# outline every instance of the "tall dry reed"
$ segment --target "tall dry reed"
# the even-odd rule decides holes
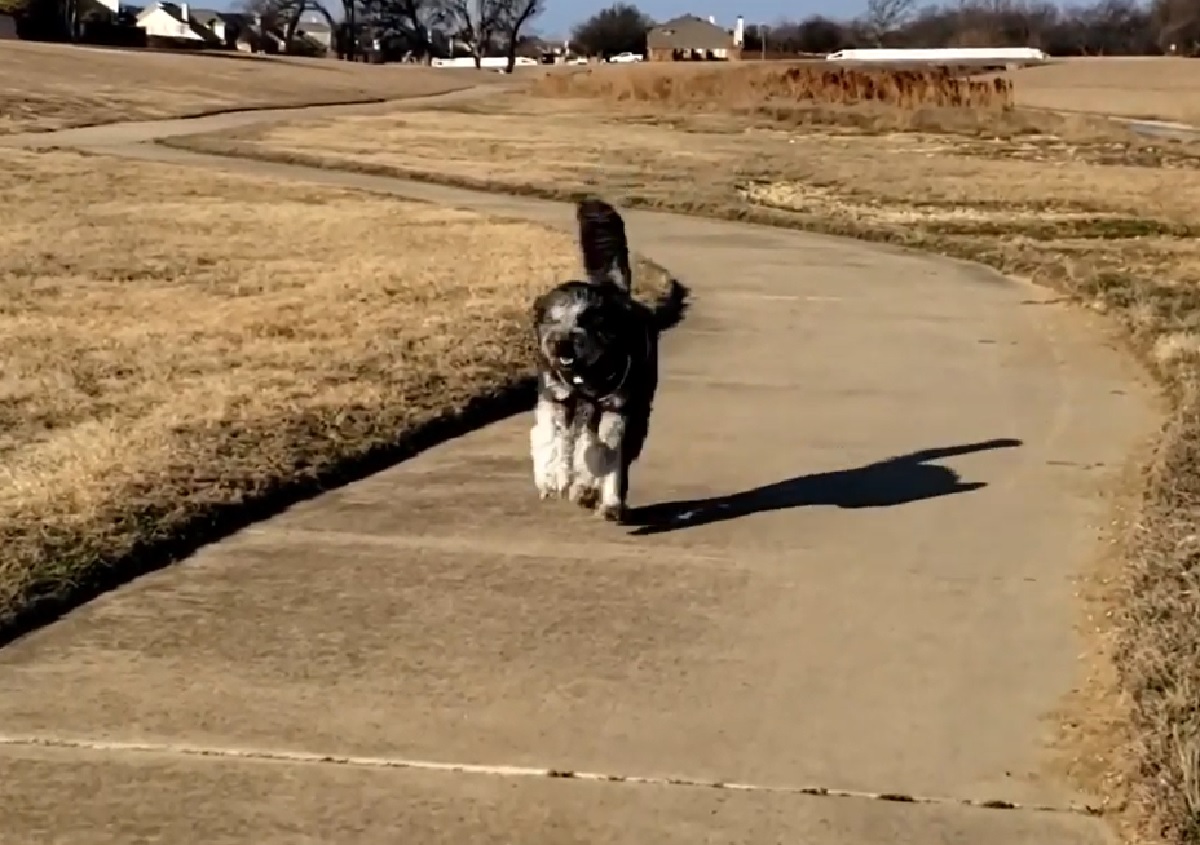
[[[653,63],[615,67],[602,66],[568,74],[548,74],[533,86],[536,92],[546,96],[598,98],[627,103],[654,103],[682,107],[715,106],[739,110],[790,105],[843,106],[874,104],[907,110],[945,108],[1008,110],[1014,106],[1012,81],[1003,78],[975,79],[944,67],[911,69],[829,67],[821,63],[770,63],[748,62],[729,64]]]

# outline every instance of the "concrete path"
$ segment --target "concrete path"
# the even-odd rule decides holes
[[[1050,714],[1079,678],[1073,577],[1091,561],[1107,511],[1101,493],[1155,423],[1150,390],[1081,314],[1038,302],[1049,295],[976,267],[845,240],[671,215],[629,212],[633,245],[675,272],[696,296],[687,320],[665,340],[665,376],[647,451],[632,477],[637,526],[618,528],[537,499],[529,477],[525,416],[495,425],[284,513],[109,595],[0,652],[0,760],[6,798],[0,816],[3,843],[560,843],[972,843],[1102,843],[1109,833],[1077,808],[1088,800],[1047,775]],[[120,155],[354,186],[570,226],[569,207],[380,178],[202,156],[132,142],[288,116],[275,113],[83,130],[36,139]],[[593,773],[597,778],[551,778],[545,769]]]

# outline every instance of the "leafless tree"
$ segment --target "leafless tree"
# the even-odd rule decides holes
[[[359,18],[391,39],[398,36],[404,40],[407,53],[426,60],[430,57],[434,31],[444,23],[447,16],[447,4],[440,0],[360,0]],[[393,41],[388,50],[396,48]]]
[[[1163,52],[1186,55],[1195,55],[1200,48],[1200,5],[1193,0],[1156,0],[1152,5],[1152,20],[1157,32],[1158,45]]]
[[[493,0],[500,7],[497,16],[497,28],[505,41],[506,69],[508,73],[512,73],[515,67],[517,50],[523,28],[533,19],[545,10],[545,0]]]
[[[868,0],[864,20],[877,46],[881,46],[885,36],[899,28],[909,20],[916,11],[917,0]]]
[[[281,33],[288,48],[294,44],[303,15],[307,12],[315,12],[323,16],[331,31],[336,33],[336,23],[325,5],[317,0],[245,0],[242,5],[243,10],[258,17],[260,27],[265,32],[269,30]]]
[[[460,34],[469,39],[477,68],[481,67],[482,60],[497,39],[502,41],[507,59],[507,69],[510,73],[515,66],[517,49],[522,29],[545,8],[545,0],[445,0],[445,18],[459,29]]]
[[[481,64],[499,29],[499,20],[500,4],[507,0],[445,0],[444,10],[448,21],[456,30],[456,35],[468,41],[470,45],[476,68],[480,68]]]

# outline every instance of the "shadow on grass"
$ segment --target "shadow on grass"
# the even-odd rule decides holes
[[[69,584],[55,584],[55,589],[27,597],[8,618],[0,617],[0,649],[26,634],[55,621],[76,608],[139,577],[182,560],[201,548],[306,500],[387,469],[426,450],[512,416],[532,410],[536,395],[534,378],[524,376],[467,403],[463,411],[443,415],[391,442],[333,464],[327,471],[301,478],[282,478],[236,503],[215,504],[193,513],[176,531],[159,535],[151,524],[129,552],[119,558],[93,560],[86,569],[87,575]],[[678,324],[687,310],[689,291],[680,281],[670,279],[667,292],[652,306],[657,328],[662,332]]]
[[[820,505],[851,509],[896,506],[926,499],[974,491],[987,485],[983,482],[963,482],[954,470],[930,462],[982,451],[1021,446],[1023,441],[1016,439],[995,439],[980,442],[922,450],[851,469],[800,476],[737,493],[700,499],[671,501],[632,509],[626,523],[637,527],[630,534],[640,536],[662,533],[735,519],[757,513]]]

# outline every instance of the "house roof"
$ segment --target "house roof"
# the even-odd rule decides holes
[[[230,12],[204,8],[189,8],[191,18],[209,26],[215,21],[219,21],[228,26],[233,26],[245,29],[256,25],[256,15],[246,13]]]
[[[196,35],[207,41],[219,43],[221,39],[204,23],[198,19],[196,12],[200,11],[189,8],[187,18],[185,19],[182,7],[176,3],[160,0],[146,7],[139,15],[139,19],[159,9],[177,21],[190,27]]]
[[[710,49],[731,48],[735,46],[732,35],[720,27],[694,15],[684,15],[651,28],[647,36],[648,49]]]

